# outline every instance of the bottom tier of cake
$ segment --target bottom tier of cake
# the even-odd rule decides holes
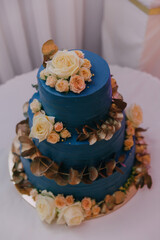
[[[119,189],[119,187],[123,185],[127,180],[131,172],[134,163],[135,155],[135,144],[131,149],[130,151],[126,152],[125,153],[126,157],[124,161],[124,166],[119,167],[122,170],[123,174],[119,172],[115,172],[110,176],[105,178],[101,177],[100,177],[91,184],[86,184],[81,182],[80,184],[74,185],[59,186],[54,180],[51,180],[43,176],[42,177],[38,177],[32,174],[30,167],[31,160],[21,157],[21,161],[22,161],[25,172],[27,175],[29,180],[33,185],[33,186],[39,190],[45,190],[50,191],[55,195],[60,194],[69,195],[73,195],[75,199],[80,200],[85,197],[89,197],[96,200],[97,201],[101,201],[108,194],[112,194]]]

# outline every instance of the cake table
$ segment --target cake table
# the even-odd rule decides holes
[[[48,225],[41,222],[37,216],[36,212],[28,203],[24,201],[11,182],[8,169],[8,156],[12,141],[15,135],[13,130],[17,122],[23,119],[21,108],[24,102],[28,100],[35,90],[30,85],[36,83],[36,77],[37,69],[26,74],[16,77],[0,87],[0,104],[1,110],[0,131],[1,135],[0,142],[0,157],[1,161],[0,176],[1,187],[0,204],[0,237],[5,240],[12,239],[48,239],[75,239],[100,239],[121,240],[134,239],[149,240],[151,239],[156,240],[160,240],[160,177],[159,170],[160,166],[159,157],[160,135],[160,80],[148,74],[127,68],[123,68],[116,66],[110,66],[111,72],[118,81],[120,92],[122,92],[125,100],[128,104],[133,103],[140,104],[143,110],[145,127],[148,127],[148,131],[144,134],[148,145],[148,149],[151,154],[151,168],[149,171],[153,180],[153,185],[150,191],[146,187],[139,191],[128,203],[118,210],[109,215],[86,222],[80,226],[72,228],[68,228],[63,225]]]

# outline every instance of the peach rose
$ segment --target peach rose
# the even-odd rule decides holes
[[[60,136],[65,139],[71,137],[71,136],[70,132],[66,129],[64,129],[60,132]]]
[[[59,79],[59,81],[58,79],[55,85],[55,89],[59,92],[68,92],[69,90],[69,82],[68,81],[63,79]]]
[[[143,121],[143,114],[142,110],[140,106],[135,104],[133,104],[128,108],[126,110],[126,115],[128,119],[132,122],[134,127],[138,127]]]
[[[92,199],[92,206],[96,205],[96,203],[95,199]]]
[[[64,196],[60,194],[58,194],[55,198],[55,204],[58,209],[61,209],[66,206],[66,200]]]
[[[68,195],[66,198],[66,202],[67,206],[69,206],[73,204],[74,203],[74,199],[72,195]]]
[[[86,218],[91,216],[92,214],[92,210],[90,208],[89,210],[85,210],[85,213],[84,214]]]
[[[127,138],[124,142],[125,150],[130,150],[131,148],[134,144],[133,137],[131,137]]]
[[[69,81],[70,85],[70,90],[74,92],[75,93],[79,93],[83,91],[85,89],[86,85],[83,77],[82,77],[78,75],[75,75],[70,78],[70,83]]]
[[[57,132],[61,132],[63,129],[63,123],[61,122],[56,122],[54,126],[55,131]]]
[[[54,76],[48,76],[46,81],[46,85],[51,87],[54,88],[57,81],[57,78]]]
[[[79,50],[75,50],[75,54],[76,53],[78,57],[83,59],[84,57],[84,53],[83,52]]]
[[[86,68],[91,68],[91,63],[88,59],[84,59],[84,62],[82,66]]]
[[[135,133],[135,131],[134,127],[130,126],[129,125],[126,129],[127,136],[128,135],[132,135],[132,137]]]
[[[90,198],[85,197],[85,198],[82,199],[81,203],[82,207],[84,210],[88,210],[91,209],[92,205],[92,202]]]
[[[49,143],[55,144],[60,141],[60,137],[59,134],[54,131],[53,131],[48,135],[47,140]]]
[[[92,207],[92,213],[95,217],[96,216],[100,213],[100,207],[97,205],[96,205]]]
[[[88,68],[82,67],[81,69],[80,67],[79,74],[80,76],[84,78],[84,80],[90,82],[91,80],[91,76],[92,76],[91,72]]]

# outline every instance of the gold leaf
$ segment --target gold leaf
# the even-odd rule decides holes
[[[147,184],[147,187],[150,189],[152,186],[152,179],[150,175],[149,174],[145,174],[144,178],[145,180],[145,184]]]
[[[49,179],[55,179],[57,172],[58,174],[59,166],[54,162],[51,163],[51,164],[44,174],[44,176],[48,178]]]
[[[120,99],[114,99],[114,103],[118,106],[117,107],[121,109],[122,112],[126,107],[127,105],[128,104]]]
[[[16,182],[14,183],[17,184],[23,181],[23,177],[19,175],[21,174],[17,171],[14,171],[12,178],[12,181]]]
[[[91,181],[95,181],[96,180],[98,176],[98,172],[96,168],[94,167],[89,167],[88,172],[89,170],[89,178]]]
[[[72,168],[71,168],[69,172],[69,179],[68,180],[69,184],[74,185],[76,185],[80,183],[81,181],[81,177],[78,171]]]
[[[119,159],[118,157],[118,162],[123,163],[125,159],[125,154],[121,155],[120,155]]]
[[[18,138],[21,143],[24,144],[22,143],[28,144],[32,146],[34,145],[33,141],[27,136],[21,136]]]
[[[16,136],[13,141],[12,146],[12,153],[16,155],[20,156],[20,143],[17,136]]]
[[[85,135],[84,133],[80,133],[77,138],[77,141],[84,141],[88,139],[89,135]]]
[[[22,149],[21,156],[26,158],[27,157],[31,156],[32,155],[36,152],[36,148],[35,147],[29,148],[31,149],[24,150],[23,146]]]
[[[110,161],[105,164],[106,172],[107,176],[113,175],[112,174],[116,166],[116,164],[115,160],[112,160]]]
[[[124,174],[124,173],[120,168],[116,166],[115,169],[116,171],[122,174]]]
[[[33,188],[32,184],[27,180],[24,180],[24,181],[18,184],[15,184],[15,185],[17,189],[21,194],[30,195],[30,192]]]
[[[90,135],[88,140],[90,145],[91,145],[95,144],[98,140],[98,136],[94,133],[93,133]]]
[[[86,184],[92,184],[92,182],[89,178],[89,176],[85,175],[84,174],[81,181]]]
[[[37,157],[31,162],[30,167],[32,173],[36,176],[42,176],[49,168],[52,164],[52,160],[49,159],[49,158],[42,156],[38,157]]]
[[[24,120],[20,122],[16,125],[16,134],[19,136],[23,136],[24,135],[28,136],[30,132],[29,124],[28,123],[28,119],[26,120]]]
[[[62,178],[62,174],[61,176],[58,172],[57,174],[53,175],[52,179],[59,185],[62,186],[66,186],[68,183],[68,179],[63,177]]]

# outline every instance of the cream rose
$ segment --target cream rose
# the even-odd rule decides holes
[[[61,79],[57,81],[55,87],[55,89],[59,92],[68,92],[69,90],[69,84],[67,80]]]
[[[59,214],[57,221],[58,224],[62,224],[66,223],[68,226],[72,226],[79,225],[84,219],[83,211],[81,206],[80,202],[78,202],[74,204],[73,205],[62,208],[62,209]]]
[[[74,92],[75,93],[79,93],[85,89],[86,85],[83,77],[82,77],[78,75],[75,75],[71,77],[70,80],[69,85],[70,83],[70,90]]]
[[[131,121],[134,127],[138,127],[143,121],[143,114],[142,110],[140,106],[135,104],[133,104],[128,108],[126,110],[126,114],[127,118]]]
[[[46,81],[46,85],[51,87],[54,88],[57,81],[57,78],[54,76],[48,76]]]
[[[66,79],[70,77],[71,75],[76,74],[79,70],[81,66],[83,63],[83,59],[79,58],[77,54],[73,51],[69,51],[65,50],[63,51],[59,51],[54,55],[52,60],[47,62],[46,71],[56,75],[56,76],[60,78],[64,78]]]
[[[42,191],[42,193],[40,194],[38,194],[36,201],[36,209],[41,220],[44,221],[45,221],[50,224],[55,218],[56,214],[56,209],[55,202],[53,194],[49,193],[45,192],[47,191]]]
[[[35,99],[31,102],[30,107],[30,108],[33,113],[39,112],[41,109],[41,103],[36,99]]]
[[[33,125],[31,129],[30,137],[39,139],[39,143],[40,142],[46,139],[50,133],[51,133],[53,129],[53,124],[54,120],[53,116],[51,119],[48,117],[44,115],[46,114],[40,113],[36,115],[35,115],[33,119]]]

